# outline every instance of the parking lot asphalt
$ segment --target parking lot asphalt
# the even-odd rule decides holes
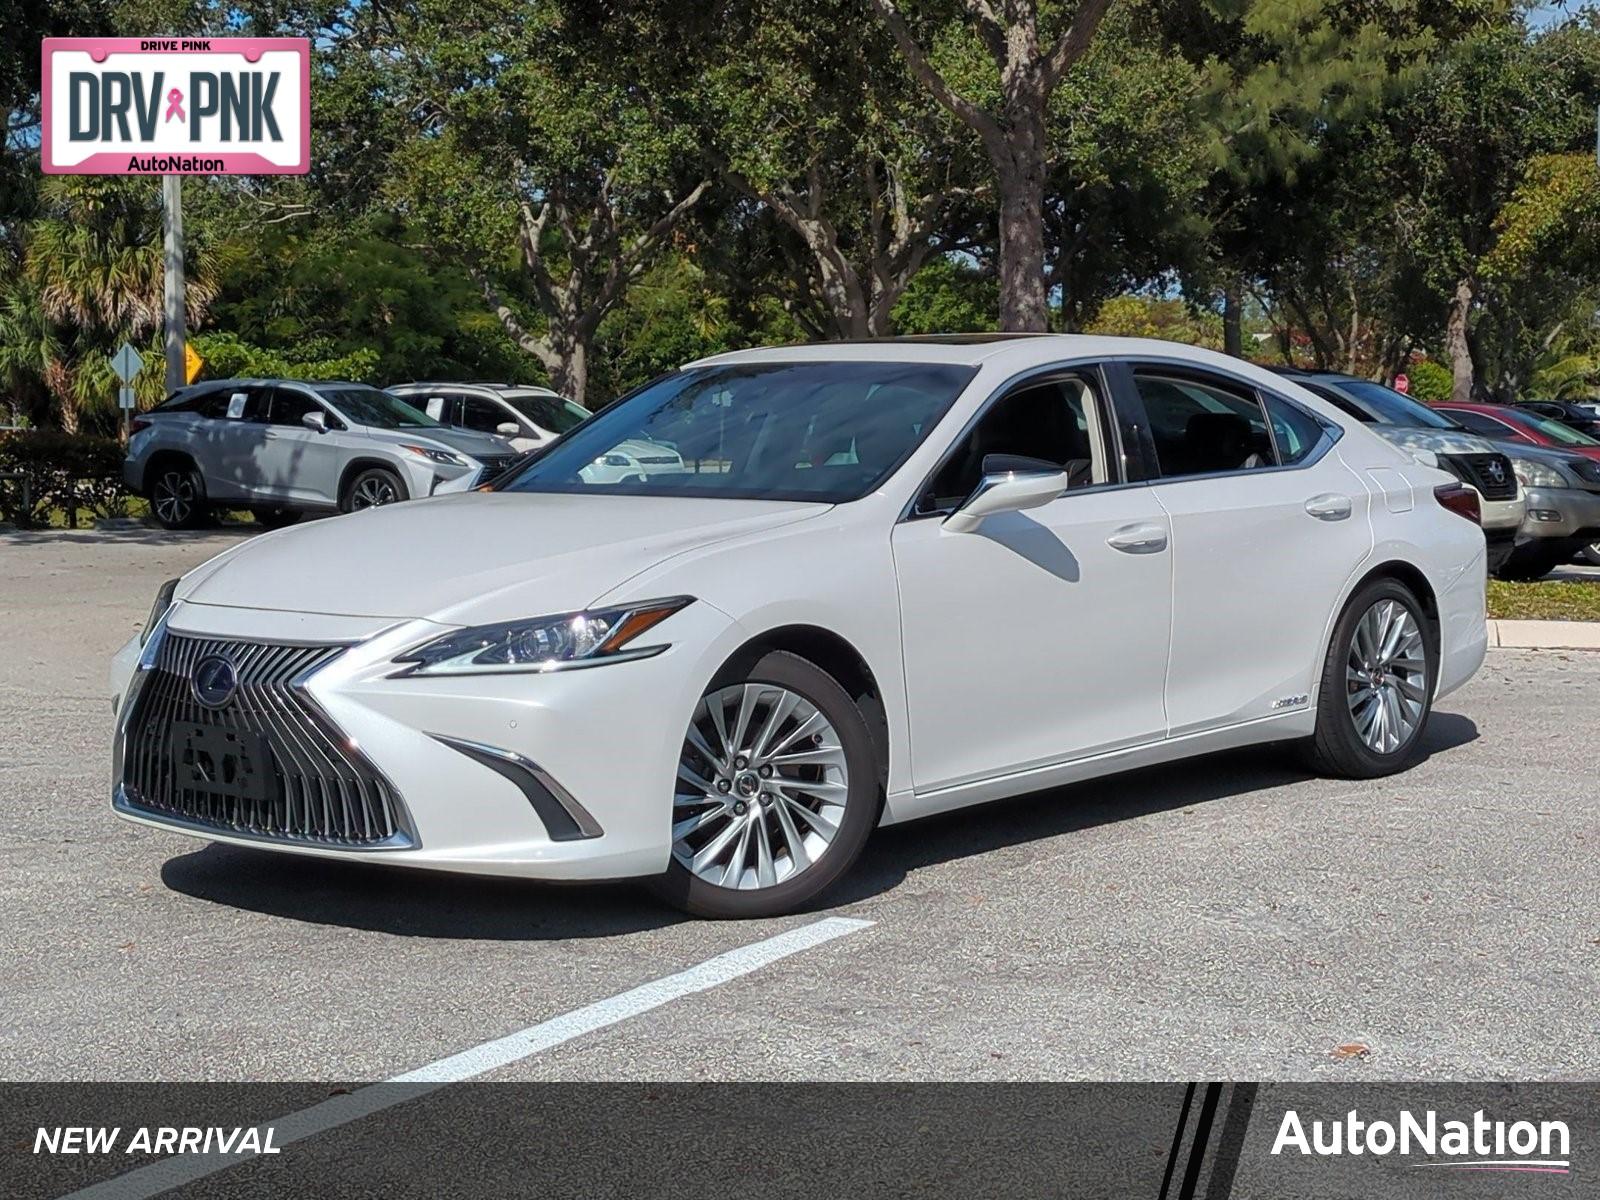
[[[1279,751],[1238,752],[1054,791],[880,832],[828,910],[769,922],[707,923],[683,919],[632,886],[560,887],[312,861],[222,847],[121,823],[107,809],[108,657],[143,622],[157,585],[248,534],[248,529],[190,536],[154,532],[0,535],[0,1079],[370,1080],[398,1075],[534,1026],[528,1054],[484,1060],[493,1079],[1600,1079],[1600,816],[1595,773],[1600,654],[1494,651],[1473,683],[1441,704],[1422,764],[1400,777],[1363,784],[1309,779]],[[733,975],[706,961],[835,915],[868,923]],[[714,980],[649,1005],[614,998],[655,979]],[[610,1018],[551,1022],[576,1008]]]

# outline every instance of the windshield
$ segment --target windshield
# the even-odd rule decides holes
[[[384,429],[437,428],[440,423],[392,394],[364,385],[318,386],[316,391],[343,416],[355,424]]]
[[[536,425],[555,434],[564,434],[590,416],[589,411],[571,401],[555,395],[530,392],[503,392],[500,397]]]
[[[1581,446],[1600,446],[1600,441],[1581,432],[1559,421],[1524,410],[1506,413],[1506,418],[1536,431],[1557,444]]]
[[[504,491],[849,501],[868,493],[904,461],[975,373],[975,368],[947,364],[807,361],[698,368],[663,377],[599,414],[495,488]]]
[[[1417,427],[1444,429],[1461,429],[1460,425],[1450,418],[1403,394],[1371,381],[1340,379],[1335,386],[1353,398],[1372,413],[1378,423]]]

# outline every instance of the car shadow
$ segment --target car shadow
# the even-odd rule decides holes
[[[301,857],[216,843],[169,860],[162,866],[161,879],[169,889],[194,898],[281,919],[410,937],[442,940],[541,941],[616,937],[665,927],[688,919],[654,900],[637,885],[626,883],[580,885],[442,873],[374,864]]]
[[[821,908],[862,901],[892,890],[917,869],[1027,843],[1314,779],[1287,743],[1224,751],[995,801],[978,809],[968,808],[879,830],[854,870],[822,900]],[[1421,761],[1478,739],[1476,723],[1457,713],[1435,712],[1423,736]]]
[[[633,883],[567,884],[438,873],[376,864],[292,856],[216,843],[166,861],[160,876],[171,890],[201,900],[288,920],[417,938],[528,941],[607,938],[662,928],[688,920]],[[862,901],[890,891],[919,868],[1132,819],[1312,779],[1282,745],[1230,751],[993,802],[976,818],[972,808],[877,831],[855,869],[815,907],[820,911]],[[1457,713],[1435,713],[1423,740],[1423,759],[1477,740],[1476,723]]]

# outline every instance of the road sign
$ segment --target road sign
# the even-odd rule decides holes
[[[125,385],[119,388],[119,408],[125,410],[131,410],[136,407],[136,403],[134,390],[131,386]]]
[[[1395,390],[1407,394],[1409,393],[1409,377],[1404,374],[1400,374],[1395,377],[1394,386]]]
[[[113,357],[111,363],[113,370],[124,384],[130,383],[143,367],[142,357],[129,343],[124,343]]]
[[[195,350],[191,344],[185,343],[184,357],[185,367],[185,384],[192,384],[204,366],[205,361]]]

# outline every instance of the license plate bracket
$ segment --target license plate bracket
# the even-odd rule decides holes
[[[266,738],[258,733],[190,723],[176,723],[172,731],[172,743],[182,785],[197,791],[249,801],[270,801],[276,794],[276,775],[273,770],[270,746]]]

